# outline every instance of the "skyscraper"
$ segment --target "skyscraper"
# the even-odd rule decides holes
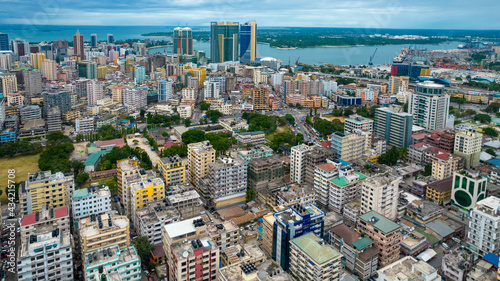
[[[396,107],[384,107],[382,108],[377,108],[375,112],[375,117],[373,133],[378,136],[384,138],[388,144],[407,148],[412,142],[412,131],[413,115],[403,112]]]
[[[228,61],[237,61],[239,56],[238,53],[239,31],[239,23],[227,22],[211,22],[211,62],[216,63],[220,63]]]
[[[96,79],[97,71],[97,67],[96,63],[89,61],[82,61],[78,63],[78,67],[79,77],[84,78],[92,79]]]
[[[114,39],[113,34],[109,33],[107,35],[107,42],[108,44],[112,44],[114,43]]]
[[[77,32],[73,37],[73,46],[74,54],[80,56],[80,60],[84,60],[85,59],[84,46],[84,39],[83,35],[79,33],[79,31],[77,31]]]
[[[46,59],[45,54],[39,53],[31,53],[31,64],[35,69],[42,70],[42,62]]]
[[[93,33],[95,34],[91,34],[91,46],[92,48],[96,48],[97,46],[97,34]]]
[[[173,90],[173,82],[171,81],[161,80],[158,84],[158,97],[159,101],[167,101],[172,98]]]
[[[416,92],[409,95],[408,108],[408,112],[413,115],[413,124],[424,128],[428,130],[435,130],[445,128],[449,113],[450,97],[444,93],[444,86],[430,81],[426,81],[423,83],[417,83]]]
[[[187,27],[183,28],[179,27],[176,27],[173,32],[173,54],[188,55],[193,55],[193,44],[192,29]]]
[[[248,63],[255,60],[257,51],[256,46],[257,48],[256,36],[257,24],[254,20],[243,24],[241,24],[240,31],[240,61],[243,63]]]
[[[45,78],[49,81],[52,81],[57,80],[57,69],[56,62],[52,60],[47,59],[42,62],[42,73]]]
[[[11,41],[11,49],[16,57],[16,59],[18,59],[22,56],[31,54],[30,53],[30,49],[28,41],[17,38]]]
[[[31,97],[35,94],[40,94],[42,91],[42,83],[41,72],[38,70],[35,69],[31,70],[25,70],[21,73],[23,73],[23,78],[25,87],[26,97]]]
[[[0,51],[8,51],[9,49],[9,41],[8,34],[6,33],[0,33]]]

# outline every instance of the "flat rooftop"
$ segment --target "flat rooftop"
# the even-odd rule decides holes
[[[384,233],[389,233],[398,229],[402,227],[398,224],[386,218],[382,215],[374,211],[370,211],[358,217],[367,223],[372,225],[377,229],[383,232]]]
[[[322,245],[323,240],[312,233],[308,233],[301,236],[290,241],[290,242],[294,244],[312,259],[316,264],[321,265],[334,259],[340,256],[340,253],[332,247],[328,245]]]
[[[280,220],[283,224],[287,225],[291,221],[297,222],[302,221],[305,215],[309,214],[311,218],[317,217],[321,217],[326,216],[324,212],[312,203],[309,203],[302,206],[299,204],[295,204],[284,210],[274,214],[277,220]]]
[[[165,231],[172,240],[176,240],[177,237],[182,237],[188,234],[192,233],[192,234],[196,233],[197,226],[196,228],[193,221],[197,220],[202,219],[200,215],[196,217],[192,218],[178,222],[169,224],[163,227]]]

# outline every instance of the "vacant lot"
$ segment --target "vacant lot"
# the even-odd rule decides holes
[[[2,202],[6,202],[7,196],[6,198],[5,188],[8,184],[8,170],[13,169],[15,170],[15,177],[14,181],[17,182],[25,181],[27,179],[28,173],[31,173],[40,171],[38,167],[38,161],[40,154],[35,155],[19,156],[10,158],[8,157],[0,158],[0,188],[2,192],[0,199]]]

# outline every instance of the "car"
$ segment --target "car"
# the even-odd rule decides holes
[[[18,227],[17,229],[17,233],[19,233],[20,232],[20,228]]]
[[[153,280],[151,276],[149,276],[148,281],[153,281]]]

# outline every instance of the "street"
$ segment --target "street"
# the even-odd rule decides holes
[[[131,147],[139,147],[145,151],[146,151],[152,162],[152,166],[155,167],[158,162],[159,162],[160,158],[156,152],[157,151],[151,151],[151,147],[148,143],[144,143],[142,139],[144,138],[140,137],[136,137],[132,135],[128,135],[127,138],[127,144]],[[134,140],[135,140],[139,141],[137,145],[134,144]]]

